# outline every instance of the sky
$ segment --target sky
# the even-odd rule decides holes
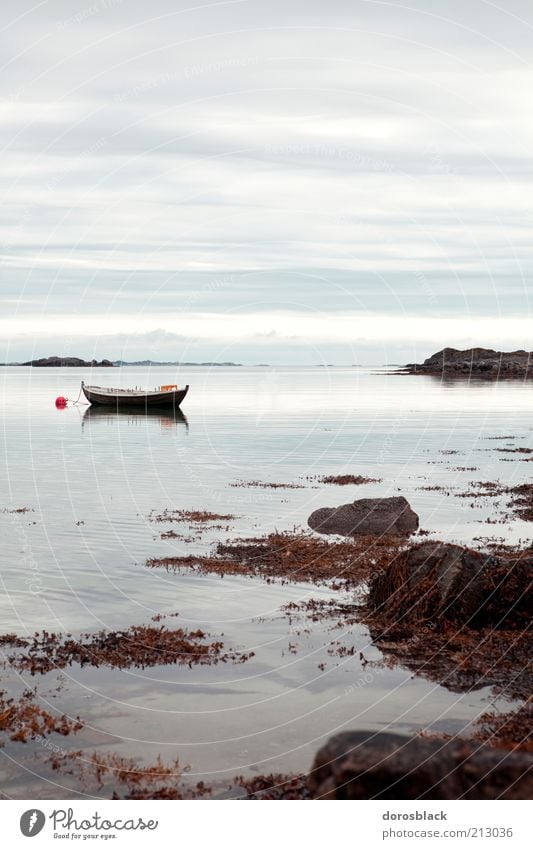
[[[447,345],[532,349],[532,188],[533,114],[531,109],[533,13],[532,0],[407,0],[235,0],[207,3],[188,0],[3,0],[0,13],[0,195],[0,361],[16,361],[55,354],[104,358],[292,364],[412,362]]]

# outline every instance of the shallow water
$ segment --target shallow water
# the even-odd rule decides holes
[[[235,649],[256,652],[247,664],[117,671],[72,667],[36,680],[2,672],[0,690],[35,686],[54,710],[81,715],[88,723],[83,732],[60,742],[68,748],[102,749],[152,759],[158,754],[190,763],[193,775],[209,780],[247,772],[306,769],[320,743],[339,728],[391,728],[410,730],[431,726],[457,732],[490,706],[488,689],[459,696],[401,669],[367,672],[358,657],[379,658],[362,625],[351,629],[355,655],[342,659],[327,652],[329,643],[344,633],[331,630],[332,622],[291,624],[281,608],[288,602],[331,596],[330,591],[308,585],[268,584],[258,579],[180,575],[145,568],[146,557],[207,551],[215,540],[303,527],[315,507],[343,503],[357,497],[404,494],[432,537],[468,543],[490,535],[514,541],[531,537],[531,524],[519,520],[485,523],[495,512],[494,499],[468,501],[452,494],[469,488],[469,481],[499,480],[516,483],[530,480],[530,466],[520,455],[500,453],[498,447],[531,447],[533,386],[518,383],[443,383],[432,378],[377,374],[362,368],[226,368],[79,370],[9,368],[0,369],[1,440],[2,444],[0,510],[31,509],[25,513],[0,512],[0,604],[2,632],[32,633],[36,629],[77,632],[145,623],[155,614],[180,612],[170,625],[201,627]],[[151,386],[172,382],[192,385],[183,407],[184,416],[93,413],[80,405],[57,411],[53,400],[60,394],[76,399],[81,378],[88,383]],[[49,772],[43,747],[8,743],[2,757],[3,793],[59,798],[68,781]],[[160,533],[172,526],[150,522],[149,515],[167,509],[204,509],[236,515],[228,530],[207,532],[194,542],[160,539]],[[314,476],[349,472],[382,479],[382,483],[343,487],[319,485]],[[299,483],[302,489],[257,489],[230,485],[250,480]],[[452,495],[422,488],[442,484]]]

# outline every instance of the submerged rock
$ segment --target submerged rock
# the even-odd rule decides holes
[[[498,556],[481,553],[461,546],[437,542],[426,542],[407,550],[394,560],[386,570],[376,574],[371,582],[368,603],[384,619],[405,624],[429,620],[436,621],[443,620],[475,628],[525,628],[529,625],[533,600],[533,555]]]
[[[407,500],[401,497],[360,499],[351,503],[342,505],[336,508],[321,508],[313,512],[308,519],[309,526],[314,530],[323,534],[338,534],[344,536],[393,534],[400,535],[408,535],[417,530],[419,522],[418,516],[411,508]]]
[[[349,731],[333,736],[317,753],[308,780],[311,796],[317,799],[491,799],[528,799],[533,792],[532,756],[525,753],[511,752],[504,749],[491,749],[474,741],[458,738],[448,741],[403,736],[399,734]]]

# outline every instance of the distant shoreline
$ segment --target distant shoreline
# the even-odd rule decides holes
[[[146,360],[144,361],[112,361],[105,359],[99,362],[95,360],[89,361],[74,357],[51,357],[24,362],[12,362],[0,364],[3,367],[55,368],[116,368],[136,366],[167,366],[190,367],[242,367],[242,363],[224,362],[186,362],[170,361],[162,362]],[[258,366],[265,366],[269,364],[258,364]]]
[[[505,352],[477,347],[464,350],[446,348],[434,354],[421,363],[412,363],[408,364],[396,374],[417,375],[426,375],[449,378],[457,377],[478,378],[486,380],[519,379],[533,378],[533,352],[528,352],[524,350]]]
[[[25,362],[16,362],[0,363],[0,367],[59,368],[102,368],[153,367],[182,367],[193,368],[197,367],[254,368],[306,368],[317,369],[340,368],[344,369],[355,368],[403,368],[403,366],[391,364],[378,365],[372,364],[355,364],[313,363],[309,364],[293,363],[274,364],[270,363],[253,363],[249,364],[230,362],[204,362],[156,361],[146,360],[140,361],[104,360],[100,362],[94,361],[86,361],[76,358],[46,358],[46,361],[40,360]]]
[[[169,361],[153,361],[149,360],[137,361],[124,361],[119,360],[113,361],[113,365],[117,367],[140,366],[175,366],[198,367],[242,367],[243,363],[225,362],[191,362]]]

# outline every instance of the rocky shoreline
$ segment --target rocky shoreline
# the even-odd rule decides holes
[[[399,370],[398,374],[425,375],[444,377],[461,377],[492,380],[533,378],[533,353],[522,350],[511,352],[502,352],[484,348],[473,348],[461,350],[448,347],[428,357],[423,363],[407,364],[403,369]]]
[[[272,582],[303,582],[350,593],[349,601],[311,598],[279,608],[294,632],[303,616],[307,629],[312,621],[330,621],[335,635],[327,654],[344,659],[356,654],[350,627],[363,623],[382,658],[369,660],[359,652],[359,663],[370,677],[381,668],[404,668],[452,692],[464,695],[486,687],[510,704],[508,711],[486,712],[475,719],[468,731],[452,735],[425,728],[410,734],[353,728],[329,738],[317,751],[308,773],[238,776],[211,785],[189,781],[178,760],[165,764],[160,755],[152,765],[117,753],[71,749],[48,742],[48,738],[84,737],[85,716],[56,714],[41,704],[41,685],[26,689],[17,699],[0,692],[0,744],[40,743],[54,754],[47,761],[51,770],[109,798],[144,799],[236,798],[245,799],[526,799],[533,794],[532,682],[530,613],[533,602],[533,547],[478,550],[439,541],[420,541],[419,518],[404,497],[363,499],[313,512],[307,521],[315,533],[294,531],[217,542],[209,553],[150,558],[144,564],[149,568],[164,568],[170,577],[178,573],[233,575]],[[220,636],[159,624],[165,614],[157,614],[149,624],[79,636],[41,632],[25,638],[13,633],[0,636],[5,669],[39,680],[52,671],[86,667],[126,670],[172,665],[193,666],[246,663],[252,655],[224,645]],[[159,525],[180,523],[189,534],[210,528],[228,529],[235,516],[202,510],[173,509],[150,513],[149,520]],[[331,541],[323,538],[332,533],[345,539]]]
[[[113,363],[108,359],[104,359],[100,361],[94,360],[88,361],[75,357],[68,357],[50,356],[52,357],[43,358],[25,362],[19,365],[33,367],[114,367]]]

